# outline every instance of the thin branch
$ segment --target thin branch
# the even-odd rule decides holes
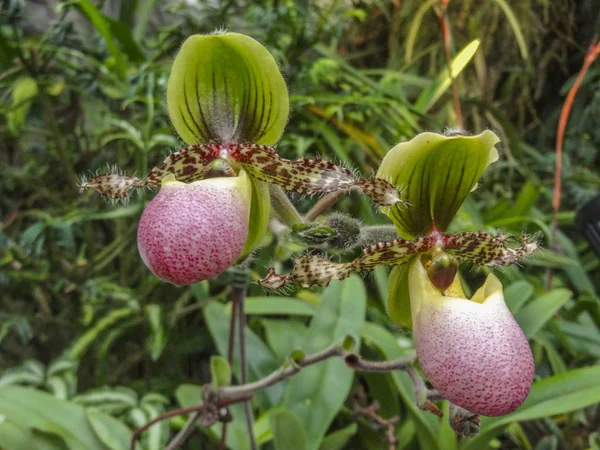
[[[246,318],[244,306],[247,288],[248,272],[246,268],[240,268],[233,286],[233,293],[237,303],[238,311],[238,326],[239,340],[240,362],[240,376],[242,385],[247,384],[247,366],[246,343]],[[248,435],[252,450],[257,450],[257,446],[253,429],[253,423],[254,419],[250,399],[244,403],[244,413],[246,421]]]
[[[205,399],[203,405],[170,412],[162,415],[135,431],[134,438],[153,424],[170,417],[191,412],[198,412],[201,418],[209,409],[218,410],[233,403],[248,402],[253,394],[291,377],[306,367],[334,357],[342,357],[348,367],[359,371],[380,372],[389,372],[399,370],[407,372],[413,383],[417,406],[440,416],[444,414],[431,402],[443,399],[438,391],[427,388],[423,380],[413,365],[416,355],[412,354],[396,360],[388,361],[372,361],[364,360],[358,355],[349,351],[344,348],[347,337],[340,341],[315,354],[301,357],[290,357],[288,361],[283,367],[258,381],[234,386],[223,387],[214,392],[210,392],[209,398],[219,399],[214,404],[208,403],[210,400]],[[176,450],[176,445],[181,445],[187,437],[182,430],[176,438],[168,445],[167,450]],[[201,420],[203,424],[213,424],[217,419],[209,415],[209,419]]]
[[[399,422],[399,416],[394,416],[389,419],[385,419],[378,414],[378,411],[380,407],[379,403],[376,402],[369,406],[363,407],[358,404],[354,405],[353,411],[353,415],[358,416],[365,416],[380,427],[386,427],[386,441],[388,445],[388,450],[396,450],[398,442],[398,440],[395,434],[395,424]]]
[[[313,355],[307,356],[296,361],[290,359],[287,364],[278,370],[255,382],[243,385],[224,387],[218,390],[218,398],[233,398],[245,395],[249,395],[262,390],[272,385],[289,378],[299,372],[302,368],[319,362],[328,359],[333,356],[341,356],[344,351],[341,342],[332,345],[324,350]]]
[[[377,372],[387,372],[399,370],[406,370],[413,365],[416,355],[412,354],[397,360],[385,361],[370,361],[364,360],[357,354],[345,352],[343,355],[347,366],[358,371]]]
[[[304,219],[306,222],[310,222],[314,220],[335,204],[345,193],[344,191],[336,191],[338,192],[333,192],[326,195],[319,200],[317,202],[309,211],[305,216]]]
[[[133,431],[131,441],[131,450],[136,450],[136,442],[140,434],[155,424],[172,417],[188,414],[192,412],[201,414],[206,408],[207,404],[201,404],[190,407],[178,409],[164,413],[138,428]],[[217,408],[223,408],[239,402],[245,401],[250,397],[242,396],[241,397],[224,399],[217,401],[214,406]],[[178,443],[179,446],[182,443]]]
[[[235,331],[238,311],[237,296],[235,292],[236,291],[232,291],[232,309],[230,321],[228,341],[228,345],[227,360],[230,366],[232,365],[233,361],[233,354],[235,342]],[[226,450],[226,441],[228,422],[222,422],[222,430],[219,448],[222,450]]]
[[[552,228],[550,248],[554,248],[556,242],[556,238],[558,226],[558,215],[560,208],[561,200],[562,178],[562,156],[564,137],[565,132],[574,100],[585,76],[591,65],[600,54],[600,44],[594,41],[589,47],[586,53],[583,64],[575,81],[568,93],[562,108],[557,128],[555,174],[553,197],[553,205]],[[553,272],[552,268],[549,268],[547,273],[546,290],[551,288]]]
[[[202,410],[196,410],[188,419],[188,421],[167,446],[165,450],[174,450],[187,440],[191,434],[195,431],[195,424],[201,417]],[[228,342],[227,361],[231,367],[233,360],[234,343],[238,305],[238,301],[239,297],[236,292],[232,288],[232,309],[230,321]],[[226,450],[227,421],[222,421],[222,430],[219,448],[222,450]]]

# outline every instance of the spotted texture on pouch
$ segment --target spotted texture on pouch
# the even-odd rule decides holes
[[[138,226],[138,249],[145,264],[158,278],[179,285],[191,284],[213,277],[230,267],[242,252],[248,233],[249,208],[242,196],[234,187],[235,178],[216,178],[188,184],[166,183],[145,209]]]
[[[448,297],[423,302],[419,315],[414,323],[414,336],[420,365],[431,384],[441,393],[443,397],[475,414],[490,416],[504,415],[516,409],[528,395],[533,379],[535,366],[528,342],[506,305],[500,291],[481,304],[465,299]]]

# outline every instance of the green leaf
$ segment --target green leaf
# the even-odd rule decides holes
[[[195,35],[186,40],[174,61],[167,89],[167,103],[170,118],[175,128],[184,141],[189,144],[213,142],[220,143],[245,142],[272,145],[279,139],[287,122],[289,111],[289,99],[286,85],[274,59],[267,49],[251,37],[235,33],[223,33],[210,35]]]
[[[572,291],[565,289],[555,289],[532,301],[520,311],[516,314],[515,318],[522,329],[527,338],[533,337],[553,316],[572,296]]]
[[[249,381],[255,381],[268,375],[280,367],[279,362],[271,351],[256,334],[246,327],[246,335],[248,374]],[[226,314],[225,307],[213,301],[208,303],[204,310],[205,321],[220,354],[227,355],[230,316]],[[276,384],[265,390],[255,394],[254,398],[262,407],[267,408],[278,403],[283,396],[284,388],[283,384]],[[239,381],[240,368],[238,352],[234,352],[234,357],[232,367]],[[238,334],[236,331],[236,348],[239,348],[238,339]]]
[[[18,136],[25,122],[26,117],[32,103],[32,100],[38,95],[38,83],[31,77],[23,77],[15,81],[12,93],[12,100],[11,109],[6,113],[9,131],[15,136]]]
[[[518,44],[522,59],[527,60],[529,56],[527,44],[524,37],[520,26],[515,14],[510,7],[508,3],[504,0],[494,0],[502,9],[512,29]]]
[[[28,388],[13,386],[0,387],[0,415],[4,415],[17,425],[29,428],[34,428],[43,432],[57,435],[64,440],[69,450],[106,450],[110,448],[97,438],[93,428],[87,418],[84,408],[73,403],[60,400],[46,393]]]
[[[407,408],[411,420],[415,422],[418,440],[422,449],[435,450],[440,448],[436,433],[431,423],[431,417],[417,407],[413,388],[413,384],[409,377],[405,372],[395,371],[392,375],[393,380],[400,395]],[[363,332],[364,343],[378,350],[386,360],[398,359],[406,356],[406,352],[402,350],[396,337],[379,325],[370,322],[366,322]]]
[[[150,350],[150,354],[152,361],[157,361],[161,355],[167,342],[167,338],[163,321],[162,307],[157,304],[149,304],[145,308],[147,319],[150,326],[150,333],[148,339],[148,346]]]
[[[131,441],[132,433],[122,422],[100,411],[91,409],[86,411],[87,417],[94,431],[98,437],[106,446],[112,450],[123,450],[129,448]]]
[[[452,84],[452,79],[456,79],[473,57],[475,54],[481,42],[477,39],[471,42],[456,55],[450,63],[450,70],[444,69],[436,78],[419,96],[414,106],[416,110],[422,113],[426,113]]]
[[[390,150],[381,163],[377,176],[389,181],[401,191],[401,200],[405,202],[381,209],[396,226],[401,236],[410,239],[416,236],[429,234],[435,228],[440,231],[445,231],[469,192],[475,188],[479,179],[488,165],[498,159],[498,153],[494,146],[500,141],[493,132],[488,130],[476,136],[446,136],[434,133],[421,133],[410,141],[400,143]]]
[[[210,365],[212,385],[212,389],[216,391],[221,387],[230,385],[232,377],[231,368],[227,360],[220,356],[212,356],[210,359]]]
[[[105,16],[105,20],[107,20],[109,25],[111,34],[120,42],[124,53],[128,55],[129,59],[134,62],[143,62],[145,58],[142,50],[138,44],[134,39],[130,29],[122,22]]]
[[[132,310],[128,308],[113,309],[111,312],[101,319],[91,328],[75,341],[68,352],[68,356],[70,359],[79,360],[81,357],[95,341],[101,333],[113,327],[123,319],[133,314]]]
[[[313,316],[316,311],[316,306],[299,299],[290,297],[271,296],[257,297],[248,297],[245,301],[245,312],[249,315],[286,315]],[[231,309],[231,304],[227,304],[227,312],[230,313]]]
[[[544,349],[553,372],[555,375],[563,373],[567,371],[566,365],[555,346],[551,339],[550,335],[547,333],[542,333],[538,332],[534,338],[534,340],[540,344]]]
[[[354,373],[348,369],[343,361],[337,358],[327,360],[304,369],[289,381],[286,387],[284,405],[298,416],[306,429],[308,437],[308,449],[317,450],[330,424],[342,406],[351,388]],[[349,334],[358,339],[363,328],[366,303],[366,291],[361,279],[354,275],[342,282],[334,281],[323,292],[319,307],[310,325],[302,350],[309,354],[320,351]]]
[[[301,322],[293,319],[281,320],[261,319],[264,328],[267,342],[271,348],[276,354],[280,362],[283,362],[294,350],[302,347],[308,328]]]
[[[495,436],[499,434],[509,425],[516,422],[531,420],[563,414],[600,402],[600,366],[594,366],[574,370],[538,381],[534,384],[528,397],[521,407],[514,412],[505,416],[491,418],[483,417],[479,435],[463,443],[461,450],[475,450],[486,448],[486,444]]]
[[[271,414],[270,419],[275,450],[306,450],[308,447],[308,441],[307,434],[300,419],[292,412],[284,409],[280,409]]]
[[[423,2],[422,2],[416,12],[412,15],[408,32],[405,45],[405,61],[410,64],[412,61],[412,57],[413,51],[417,36],[418,31],[422,23],[425,14],[438,0],[428,0]]]
[[[392,321],[408,329],[412,329],[412,321],[408,283],[408,274],[411,263],[407,263],[393,267],[389,275],[388,284],[388,296],[387,311]]]
[[[98,32],[101,35],[105,42],[113,60],[113,66],[116,72],[121,78],[125,78],[126,72],[126,68],[121,51],[120,50],[114,41],[110,23],[107,17],[100,13],[96,7],[88,0],[77,0],[72,4],[75,6],[83,13]]]
[[[18,425],[0,414],[0,450],[24,450],[28,449],[43,450],[68,450],[63,441],[57,435],[47,435],[29,429],[25,426]]]
[[[534,288],[528,281],[520,280],[509,285],[504,291],[504,297],[507,306],[513,315],[517,314],[534,292]]]
[[[320,445],[319,450],[341,450],[345,448],[347,441],[351,438],[357,433],[358,427],[356,423],[354,423],[344,428],[339,430],[338,430],[326,436]]]

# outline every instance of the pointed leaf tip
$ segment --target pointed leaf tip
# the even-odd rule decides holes
[[[186,40],[174,61],[167,88],[167,100],[169,115],[174,126],[181,137],[188,144],[213,142],[220,143],[243,143],[247,142],[272,145],[280,138],[288,119],[289,109],[289,97],[285,82],[273,57],[265,47],[251,37],[235,33],[220,33],[211,35],[195,35]]]

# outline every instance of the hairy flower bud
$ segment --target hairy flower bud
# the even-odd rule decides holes
[[[138,229],[138,248],[142,259],[148,268],[160,279],[180,286],[198,282],[216,276],[233,264],[242,252],[248,235],[251,188],[246,174],[242,171],[238,177],[213,178],[187,184],[170,179],[164,181],[160,191],[143,212]]]
[[[473,413],[488,416],[497,416],[509,413],[516,409],[527,398],[533,379],[535,366],[528,342],[505,303],[500,282],[494,275],[489,275],[485,283],[470,300],[466,299],[457,278],[443,295],[431,282],[421,261],[418,257],[410,268],[409,283],[415,343],[420,365],[431,384],[446,398],[457,405]]]

